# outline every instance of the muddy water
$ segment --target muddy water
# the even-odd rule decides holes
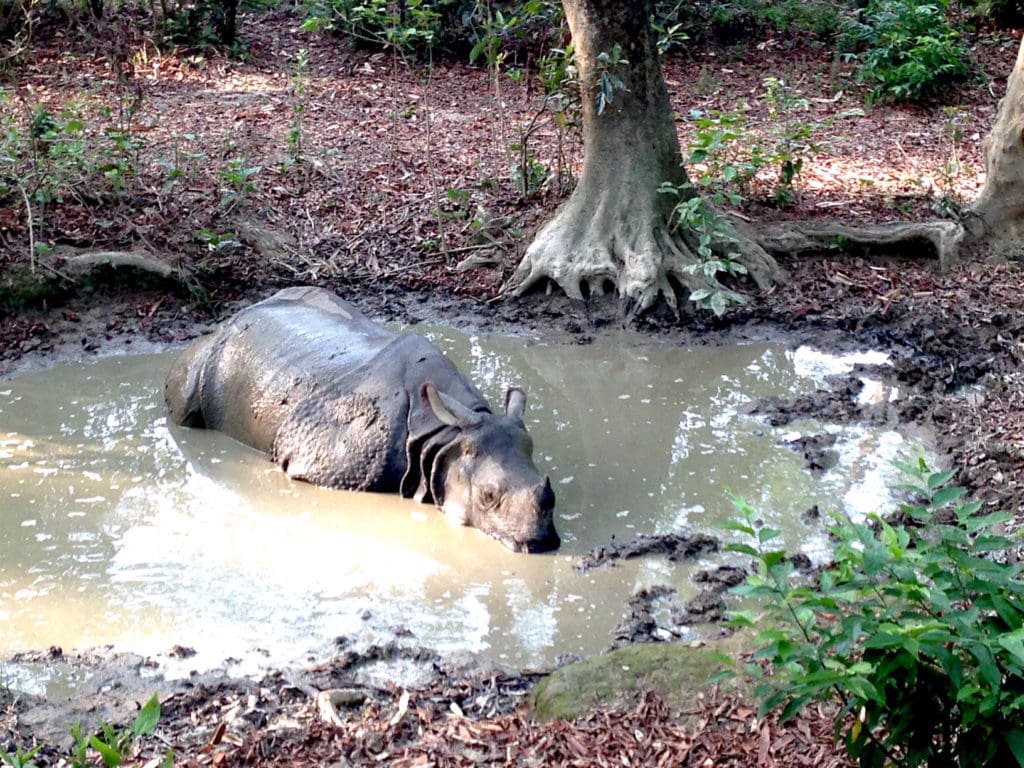
[[[291,482],[259,455],[216,433],[167,427],[161,385],[173,354],[112,357],[88,364],[72,364],[0,382],[0,658],[18,650],[59,645],[66,649],[105,645],[159,656],[178,644],[199,653],[179,663],[161,656],[171,671],[210,668],[230,659],[238,672],[300,661],[324,650],[340,635],[362,644],[397,637],[443,651],[468,651],[514,666],[547,665],[564,653],[594,653],[607,647],[627,599],[641,586],[668,584],[690,594],[689,569],[653,557],[579,574],[573,560],[596,546],[642,532],[709,530],[730,514],[727,491],[743,495],[784,532],[790,545],[820,556],[827,545],[819,527],[801,522],[801,513],[813,504],[863,513],[886,503],[883,490],[893,456],[915,457],[922,449],[891,432],[836,427],[840,464],[818,477],[803,469],[801,457],[777,443],[790,435],[740,413],[756,396],[811,390],[848,361],[767,344],[691,349],[659,347],[631,334],[606,335],[589,345],[465,333],[423,328],[497,404],[510,384],[524,385],[529,394],[527,421],[536,441],[538,465],[552,476],[563,548],[553,556],[516,555],[474,530],[451,527],[430,507],[388,496],[329,491]],[[822,425],[804,424],[803,434],[821,433]]]

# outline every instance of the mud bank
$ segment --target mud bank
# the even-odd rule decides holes
[[[761,402],[765,418],[787,421],[811,414],[841,422],[874,421],[934,434],[938,448],[958,470],[958,481],[993,505],[1018,511],[1024,472],[1024,402],[1021,359],[1024,305],[1013,266],[969,265],[946,277],[906,264],[885,273],[903,290],[901,301],[880,306],[874,295],[828,279],[840,267],[849,272],[866,266],[860,263],[797,264],[792,285],[721,322],[712,319],[656,314],[638,321],[643,332],[673,343],[715,345],[739,341],[784,339],[836,352],[878,348],[890,356],[891,366],[875,370],[852,369],[809,398]],[[182,748],[258,756],[321,733],[313,694],[326,684],[364,691],[357,718],[371,711],[390,719],[398,693],[342,674],[315,683],[296,683],[295,672],[273,674],[260,681],[236,680],[217,675],[168,683],[143,659],[99,654],[56,657],[83,676],[97,668],[95,688],[82,701],[56,695],[3,696],[3,743],[10,744],[26,734],[60,736],[61,729],[80,715],[123,721],[154,690],[166,690],[165,720]],[[0,320],[0,376],[119,350],[158,349],[193,337],[235,308],[270,293],[273,286],[264,285],[250,293],[237,292],[210,306],[198,307],[171,292],[114,292],[74,300],[61,307]],[[529,333],[557,329],[585,345],[605,330],[625,323],[614,300],[581,305],[558,297],[536,297],[509,304],[348,284],[339,291],[373,317],[407,324],[437,321],[488,331]],[[466,662],[454,676],[430,652],[413,650],[398,654],[424,654],[415,664],[426,672],[430,691],[450,686],[482,696],[482,686],[509,693],[501,707],[518,705],[534,677],[507,671],[487,673]],[[867,372],[898,397],[864,402],[859,381]],[[622,610],[649,628],[653,595],[647,593]],[[217,740],[217,718],[249,723],[246,735]],[[810,469],[828,459],[828,445],[800,444]],[[636,638],[635,628],[623,627],[622,640]],[[364,668],[350,659],[341,667]]]

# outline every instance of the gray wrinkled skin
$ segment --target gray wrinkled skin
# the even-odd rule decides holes
[[[453,522],[478,528],[517,551],[538,552],[554,550],[561,544],[553,523],[554,496],[548,479],[539,473],[532,459],[533,444],[524,424],[525,395],[518,388],[507,391],[505,414],[493,414],[482,396],[427,339],[411,334],[394,334],[372,323],[350,305],[321,288],[289,288],[236,314],[214,333],[196,340],[173,365],[166,380],[165,397],[174,424],[220,430],[245,444],[265,452],[292,477],[328,487],[395,493],[439,506]]]

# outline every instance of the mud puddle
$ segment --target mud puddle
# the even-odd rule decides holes
[[[924,448],[891,430],[801,422],[777,428],[744,413],[759,397],[812,391],[857,362],[880,363],[767,343],[702,349],[662,346],[631,332],[602,334],[590,345],[422,327],[496,405],[507,386],[522,385],[529,394],[527,421],[536,441],[538,466],[551,475],[563,548],[551,556],[515,555],[475,530],[450,527],[432,507],[386,496],[329,491],[291,482],[259,455],[216,433],[168,428],[162,401],[162,379],[174,353],[122,356],[62,366],[0,382],[0,643],[0,659],[21,650],[58,645],[66,649],[108,645],[157,658],[165,676],[223,667],[238,675],[300,663],[338,646],[361,647],[396,640],[447,654],[465,652],[510,668],[545,667],[567,654],[591,655],[608,647],[632,595],[644,588],[667,585],[684,597],[698,593],[689,576],[693,569],[718,565],[722,556],[710,555],[692,565],[649,556],[583,572],[575,567],[582,555],[606,543],[642,534],[707,531],[731,515],[728,492],[740,493],[761,511],[766,522],[784,531],[788,546],[820,559],[828,547],[820,525],[802,514],[814,506],[860,514],[884,506],[891,459],[917,457]],[[822,436],[831,461],[811,472],[803,455],[782,444]],[[10,664],[5,673],[26,689],[46,682]],[[895,394],[876,382],[866,396],[885,399]]]

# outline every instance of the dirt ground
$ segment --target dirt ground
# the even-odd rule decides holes
[[[562,199],[553,183],[521,195],[508,180],[511,144],[539,108],[532,89],[505,81],[498,95],[487,72],[456,62],[435,63],[428,82],[424,66],[396,66],[383,54],[352,50],[337,38],[303,33],[291,13],[279,11],[241,18],[250,57],[237,62],[202,51],[154,52],[131,23],[39,38],[39,52],[5,84],[13,115],[72,102],[97,121],[103,106],[139,97],[133,128],[145,143],[127,192],[69,195],[65,205],[44,209],[34,234],[53,249],[29,270],[27,218],[18,204],[0,208],[0,273],[8,297],[43,274],[45,287],[24,303],[0,305],[0,376],[142,340],[181,343],[235,308],[288,284],[320,284],[333,289],[379,319],[437,319],[491,330],[564,330],[585,341],[625,321],[612,297],[579,304],[554,295],[511,300],[499,294],[532,232]],[[410,693],[355,684],[349,673],[368,660],[340,654],[321,666],[253,681],[193,680],[165,693],[162,724],[130,764],[156,766],[170,747],[178,765],[611,765],[766,766],[841,765],[827,712],[809,710],[783,728],[735,697],[707,695],[681,715],[651,696],[573,723],[534,724],[524,706],[535,673],[461,673],[430,657],[419,660],[436,668],[433,684]],[[763,416],[781,423],[802,413],[836,421],[873,420],[931,433],[957,479],[992,507],[1019,511],[1024,470],[1024,305],[1018,265],[970,251],[946,274],[928,259],[841,255],[786,261],[790,281],[723,318],[656,311],[635,321],[646,332],[684,344],[714,344],[742,338],[785,338],[830,349],[873,348],[890,352],[898,400],[858,405],[852,376],[809,398],[761,404]],[[954,109],[877,105],[861,116],[832,120],[799,179],[797,203],[784,211],[768,203],[769,180],[760,179],[740,214],[751,219],[834,218],[848,222],[931,217],[974,197],[983,176],[979,148],[1015,54],[1016,40],[986,32],[973,47],[990,80],[950,96]],[[766,74],[785,79],[810,99],[804,119],[825,121],[862,104],[826,53],[769,39],[738,54],[708,51],[666,65],[673,102],[679,113],[747,106],[753,131],[768,124],[761,83]],[[545,118],[530,139],[535,159],[548,167],[578,168],[580,147]],[[0,688],[0,749],[32,740],[26,713],[43,703]],[[304,156],[297,162],[284,141],[295,118],[294,57],[300,47],[310,52],[303,97]],[[101,269],[72,275],[76,257],[96,250],[142,255],[148,271]],[[112,714],[124,722],[146,695],[117,687],[95,692],[93,707],[117,698],[126,708]],[[319,690],[346,689],[337,724],[323,721],[315,701]],[[112,662],[104,654],[78,657],[54,650],[49,656],[86,669]],[[243,167],[254,170],[251,188],[241,188],[228,171]],[[71,764],[53,743],[36,763]],[[161,168],[175,157],[183,174],[171,180]],[[680,120],[684,142],[693,127]]]

